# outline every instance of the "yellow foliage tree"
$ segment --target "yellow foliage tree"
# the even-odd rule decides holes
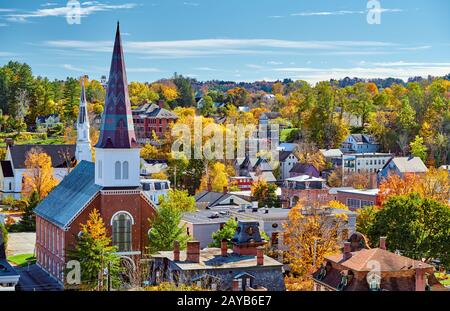
[[[342,238],[341,231],[346,221],[346,217],[343,215],[336,216],[340,221],[330,221],[330,215],[327,210],[320,207],[310,207],[306,208],[298,204],[290,210],[287,221],[283,226],[285,231],[284,240],[287,250],[285,253],[286,258],[291,268],[291,276],[286,283],[288,290],[312,290],[312,284],[310,276],[320,265],[324,261],[324,257],[338,251],[340,242]]]
[[[226,168],[224,164],[220,162],[216,162],[211,165],[208,173],[203,176],[201,182],[200,186],[200,190],[208,190],[208,183],[210,183],[212,191],[222,192],[224,189],[224,187],[228,187],[228,176]]]
[[[155,173],[151,175],[151,178],[154,179],[167,180],[168,178],[168,176],[163,172],[157,172],[159,173]]]
[[[154,146],[150,144],[145,144],[142,148],[140,152],[140,154],[141,158],[146,159],[158,159],[159,155],[159,153],[158,149]]]
[[[28,152],[26,156],[25,165],[26,169],[24,173],[24,182],[22,191],[25,197],[29,197],[33,191],[36,191],[40,199],[42,199],[46,197],[58,183],[58,180],[54,177],[53,172],[52,162],[50,156],[38,148],[33,148]]]

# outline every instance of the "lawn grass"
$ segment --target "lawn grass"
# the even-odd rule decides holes
[[[55,137],[44,139],[46,140],[35,138],[28,140],[17,141],[14,143],[18,145],[29,144],[45,145],[60,144],[64,144],[64,137],[60,136],[62,137]],[[0,147],[6,147],[6,143],[4,142],[0,142]]]
[[[296,131],[299,129],[297,128],[288,128],[286,129],[282,129],[280,132],[280,142],[287,142],[292,131]]]
[[[7,257],[7,260],[20,267],[23,267],[28,265],[28,262],[30,262],[30,264],[34,264],[36,261],[36,259],[33,254],[18,254],[20,255],[16,255]]]
[[[438,280],[442,285],[447,286],[447,285],[450,286],[450,274],[445,275],[442,273],[435,273],[435,275]]]

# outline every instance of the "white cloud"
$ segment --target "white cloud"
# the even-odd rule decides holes
[[[283,62],[275,61],[268,61],[267,64],[270,65],[279,65],[283,64]]]
[[[19,22],[23,23],[27,21],[32,18],[49,17],[64,17],[69,14],[73,14],[72,8],[68,6],[64,6],[60,7],[40,9],[24,13],[7,14],[5,16],[9,21],[14,22]],[[100,12],[116,10],[120,10],[131,9],[135,8],[139,5],[135,3],[129,3],[113,5],[112,4],[102,3],[95,1],[83,2],[78,12],[81,17],[85,17],[95,13]]]
[[[48,2],[40,5],[42,6],[40,7],[47,7],[54,6],[58,5],[58,3],[52,2]]]
[[[135,68],[129,67],[131,68],[127,68],[126,71],[132,73],[152,73],[161,72],[161,70],[157,68]]]
[[[203,71],[216,71],[216,69],[209,67],[197,67],[195,68],[194,69],[194,70]]]
[[[282,76],[289,76],[290,78],[303,79],[313,83],[331,79],[341,79],[345,77],[356,77],[369,79],[380,78],[386,78],[391,77],[406,80],[410,77],[419,76],[425,77],[429,75],[436,76],[442,76],[450,72],[450,63],[410,63],[402,62],[380,63],[374,63],[360,62],[361,66],[357,67],[342,68],[338,67],[325,68],[305,67],[286,67],[273,69],[273,71],[277,72]]]
[[[324,53],[338,53],[359,55],[384,53],[376,49],[387,47],[395,48],[397,45],[388,42],[370,41],[302,41],[271,39],[198,39],[194,40],[156,41],[128,41],[124,42],[124,47],[127,53],[141,54],[147,58],[180,58],[225,55],[297,55],[307,53],[311,54]],[[44,45],[52,48],[76,50],[94,52],[110,52],[113,45],[113,41],[90,41],[68,40],[60,40],[58,41],[45,41]]]
[[[365,10],[340,10],[336,11],[328,11],[306,12],[301,12],[289,14],[292,16],[337,16],[346,15],[361,14],[365,14],[369,11]],[[401,9],[389,9],[381,8],[379,9],[371,9],[370,11],[374,13],[390,13],[403,12],[403,10]]]
[[[193,2],[183,2],[183,4],[187,6],[191,6],[196,7],[200,5],[199,3]]]
[[[337,11],[330,11],[310,12],[304,12],[292,13],[291,16],[328,16],[339,15],[358,14],[363,14],[366,12],[364,11],[352,11],[344,10],[341,10]]]
[[[4,23],[0,23],[0,27],[5,27],[8,25]]]
[[[15,54],[13,54],[9,52],[4,52],[0,51],[0,57],[10,57],[14,55]]]

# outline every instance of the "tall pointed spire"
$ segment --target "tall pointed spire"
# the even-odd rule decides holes
[[[90,141],[90,137],[89,133],[90,127],[87,110],[87,104],[85,92],[85,77],[82,77],[81,82],[81,89],[79,109],[78,117],[77,122],[77,132],[76,153],[75,155],[78,162],[84,160],[88,161],[92,161],[92,155]]]
[[[102,117],[102,122],[100,130],[100,136],[95,148],[113,148],[118,149],[139,148],[136,140],[128,91],[128,86],[122,44],[121,40],[119,23],[118,21],[115,40],[107,89],[104,111]]]

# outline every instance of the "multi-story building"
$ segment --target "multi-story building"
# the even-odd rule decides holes
[[[157,206],[160,202],[160,197],[166,197],[170,188],[170,181],[168,180],[152,179],[141,179],[141,186],[144,194],[146,194],[150,200],[152,200]]]
[[[427,172],[427,168],[423,162],[419,157],[415,157],[409,156],[411,157],[395,157],[391,159],[384,165],[378,174],[378,180],[380,181],[385,178],[386,178],[390,175],[397,175],[401,178],[408,174],[423,174]]]
[[[307,175],[301,175],[295,177],[289,178],[284,181],[281,188],[282,192],[281,199],[283,208],[290,208],[294,206],[301,201],[303,205],[324,204],[330,201],[332,197],[329,192],[329,188],[326,184],[326,179],[314,177]]]
[[[346,205],[351,210],[356,210],[365,206],[374,206],[379,204],[378,199],[378,195],[379,189],[337,189],[336,200]]]
[[[174,113],[164,108],[164,102],[159,100],[158,105],[154,104],[147,103],[139,107],[133,111],[133,120],[136,134],[136,138],[139,143],[145,143],[150,142],[153,138],[153,132],[159,138],[163,138],[167,132],[170,132],[170,124],[176,121],[179,118]]]
[[[376,142],[374,138],[369,135],[365,134],[350,134],[344,141],[341,148],[342,152],[347,153],[371,153],[378,152],[379,148],[379,143]]]
[[[355,153],[351,154],[343,154],[344,164],[344,174],[346,173],[359,172],[376,173],[383,168],[386,164],[392,157],[392,155],[387,153]]]

